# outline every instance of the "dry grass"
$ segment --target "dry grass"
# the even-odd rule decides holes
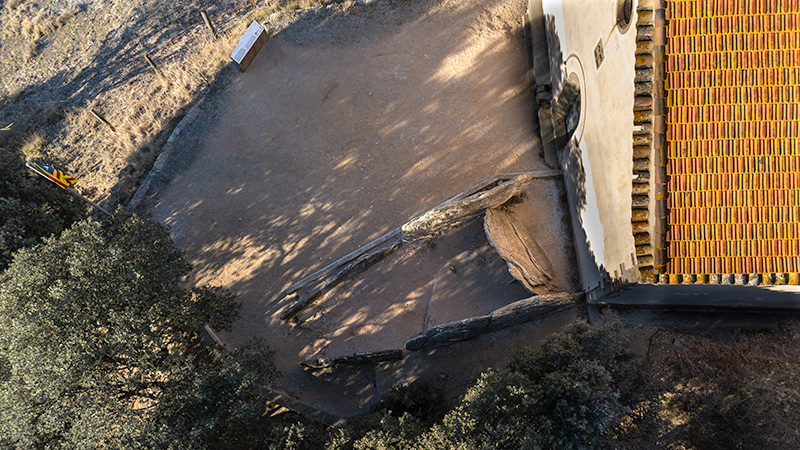
[[[48,8],[39,9],[36,4],[16,2],[13,1],[6,4],[6,16],[3,21],[4,25],[4,33],[5,37],[21,36],[26,39],[35,41],[54,32],[64,25],[68,20],[80,12],[80,8],[76,3],[64,9],[58,10],[52,10]]]
[[[274,13],[278,12],[291,11],[314,7],[345,3],[351,5],[355,2],[340,0],[267,0],[267,6],[255,15],[251,16],[251,20],[262,20]]]
[[[657,370],[672,388],[664,395],[662,416],[685,434],[691,443],[699,448],[714,449],[760,448],[765,449],[800,448],[800,377],[800,339],[796,329],[787,332],[753,333],[736,336],[734,342],[721,343],[709,337],[662,333],[654,343],[665,350],[664,357],[656,362]]]
[[[9,14],[13,11],[26,1],[24,0],[7,0],[5,3],[5,9]]]
[[[67,114],[65,144],[85,146],[86,161],[100,162],[112,167],[116,164],[121,173],[120,186],[125,195],[131,195],[141,176],[151,167],[166,136],[166,132],[172,129],[181,113],[203,89],[211,83],[229,60],[229,54],[247,25],[243,23],[233,29],[221,34],[219,39],[202,38],[178,60],[167,62],[156,61],[161,69],[161,76],[149,69],[142,75],[144,79],[98,97],[84,106]],[[90,109],[95,109],[114,127],[114,131],[91,115]],[[120,166],[120,161],[124,161],[125,166]]]
[[[39,132],[33,132],[23,139],[20,149],[21,153],[29,160],[43,157],[43,151],[47,143],[45,136]]]
[[[26,2],[26,0],[7,0],[5,4],[5,8],[10,11],[15,9],[20,5]]]
[[[25,118],[13,133],[1,133],[0,139],[19,148],[22,139],[31,129],[46,131],[50,143],[40,150],[46,160],[54,160],[82,176],[84,188],[97,187],[95,200],[117,203],[124,200],[133,194],[141,178],[151,167],[169,133],[194,99],[217,78],[221,69],[230,63],[229,54],[252,19],[264,22],[275,12],[293,10],[336,3],[348,3],[335,0],[284,0],[267,2],[266,7],[251,13],[234,26],[218,26],[219,39],[211,39],[207,32],[180,42],[181,49],[170,48],[168,54],[175,55],[168,59],[157,52],[152,55],[161,70],[161,76],[154,73],[139,56],[132,64],[140,64],[143,71],[134,70],[135,76],[116,82],[113,87],[76,106],[64,104],[65,109],[57,114],[48,114],[56,119],[57,125],[45,119],[40,105],[21,105]],[[32,3],[10,0],[5,3],[3,24],[18,23],[19,28],[4,26],[6,36],[11,34],[27,60],[35,58],[41,45],[50,45],[41,39],[62,27],[69,18],[80,11],[78,7],[57,11],[33,9]],[[93,108],[112,125],[113,129],[97,120],[91,113]]]
[[[76,3],[62,9],[56,10],[48,8],[40,8],[34,3],[11,0],[5,4],[5,14],[2,18],[4,39],[15,38],[20,39],[20,54],[24,62],[29,62],[35,58],[39,48],[41,39],[53,33],[66,24],[68,20],[80,12],[80,8]]]

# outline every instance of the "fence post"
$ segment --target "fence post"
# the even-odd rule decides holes
[[[163,78],[164,76],[163,72],[159,66],[155,63],[147,53],[146,54],[145,52],[144,57],[153,70],[155,71],[158,76]]]
[[[96,119],[104,124],[110,128],[112,132],[116,132],[116,130],[114,126],[103,117],[96,111],[94,109],[90,109],[90,112]]]
[[[218,35],[208,15],[205,11],[201,11],[201,15],[206,25],[209,29],[212,35],[213,39],[217,40],[218,36]]]

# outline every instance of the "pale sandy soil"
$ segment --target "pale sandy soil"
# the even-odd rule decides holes
[[[172,235],[196,268],[195,282],[229,287],[244,302],[243,316],[233,332],[219,335],[226,345],[237,346],[256,336],[264,339],[276,352],[276,360],[283,375],[276,387],[307,403],[343,416],[353,415],[393,384],[424,375],[461,387],[475,370],[505,360],[514,347],[530,342],[574,317],[574,312],[561,315],[551,324],[486,337],[451,350],[409,355],[403,362],[369,368],[310,374],[297,364],[306,357],[402,347],[404,341],[434,325],[486,312],[528,295],[506,272],[503,261],[490,249],[480,222],[432,244],[410,245],[356,279],[337,288],[306,312],[300,325],[289,326],[277,317],[288,304],[274,301],[278,293],[290,284],[478,182],[499,173],[546,170],[534,124],[533,101],[527,91],[526,61],[521,30],[525,1],[416,1],[383,1],[374,6],[355,6],[345,15],[328,8],[308,14],[272,38],[247,72],[230,78],[178,142],[181,166],[167,187],[145,204],[154,217],[171,227]],[[522,216],[550,254],[563,289],[574,289],[573,258],[559,179],[534,182]]]

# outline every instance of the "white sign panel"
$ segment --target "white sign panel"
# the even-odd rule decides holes
[[[231,54],[231,58],[238,64],[240,64],[248,52],[261,34],[266,32],[261,24],[256,21],[253,21],[244,34]]]

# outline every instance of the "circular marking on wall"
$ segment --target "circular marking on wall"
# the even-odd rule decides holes
[[[624,34],[629,29],[632,22],[633,16],[633,0],[618,0],[617,5],[617,24],[619,28],[620,33]]]

